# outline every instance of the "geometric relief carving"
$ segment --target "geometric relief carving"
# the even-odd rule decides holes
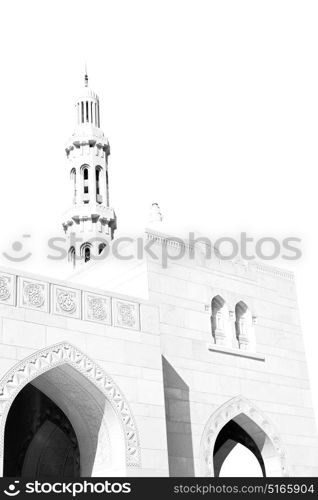
[[[19,306],[21,307],[34,309],[39,310],[44,312],[48,312],[48,283],[36,281],[20,277],[18,278],[19,284]]]
[[[66,364],[70,364],[87,378],[102,392],[113,408],[120,419],[123,429],[125,438],[126,456],[126,464],[129,466],[140,466],[140,444],[136,424],[128,403],[115,382],[105,373],[103,369],[75,347],[68,343],[63,342],[37,352],[22,361],[13,367],[0,382],[0,457],[3,457],[4,443],[4,436],[6,419],[12,403],[19,391],[28,383],[40,375],[56,366]]]
[[[84,318],[85,320],[97,322],[109,325],[111,324],[111,300],[109,297],[88,292],[84,292]]]
[[[213,413],[206,424],[201,441],[201,463],[202,475],[208,477],[212,477],[214,472],[213,455],[214,445],[218,435],[222,428],[231,420],[241,414],[244,414],[254,421],[269,438],[275,450],[279,463],[280,475],[284,477],[288,476],[287,459],[286,452],[274,426],[257,407],[254,406],[249,400],[242,396],[237,396],[226,403]]]
[[[120,299],[113,299],[113,309],[114,325],[120,327],[134,329],[139,330],[140,328],[139,308],[139,304],[132,302],[125,301]]]
[[[51,313],[98,323],[136,330],[140,330],[140,318],[139,303],[124,300],[90,292],[58,285],[54,284],[5,273],[0,273],[0,303],[12,305],[18,305],[19,307],[42,311],[42,312]],[[18,285],[18,300],[16,304],[16,281]],[[82,294],[83,296],[83,317],[82,314]]]
[[[1,273],[0,276],[0,302],[3,303],[11,305],[15,305],[15,285],[16,279],[14,275],[7,274],[5,273]]]
[[[81,316],[81,308],[80,291],[56,285],[53,285],[53,312],[56,314],[72,317],[79,319]]]

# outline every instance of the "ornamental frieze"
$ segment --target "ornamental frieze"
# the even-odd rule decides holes
[[[4,273],[0,273],[0,303],[3,303],[11,305],[15,305],[15,284],[16,280],[15,276],[8,274]]]
[[[53,312],[57,314],[72,317],[79,319],[81,318],[81,296],[79,290],[72,289],[56,285],[53,285],[53,292],[52,290],[53,298]]]
[[[113,299],[113,308],[114,326],[139,330],[140,326],[139,311],[139,304],[134,302],[130,302],[119,299]]]
[[[48,283],[38,281],[21,278],[19,278],[19,305],[22,307],[34,309],[39,310],[44,312],[48,312],[48,302],[49,304],[48,295]]]
[[[101,295],[95,294],[88,292],[84,292],[84,319],[90,321],[97,322],[109,325],[111,324],[111,298]]]

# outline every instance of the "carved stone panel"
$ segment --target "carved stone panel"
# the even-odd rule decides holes
[[[107,325],[111,325],[111,300],[109,297],[101,295],[88,292],[84,292],[84,319],[90,321],[102,323]]]
[[[19,277],[18,279],[19,287],[18,285],[19,294],[18,303],[20,307],[28,308],[38,310],[44,312],[49,312],[49,302],[48,298],[49,294],[48,289],[48,283],[33,280],[25,278]]]
[[[113,311],[114,325],[119,327],[132,329],[139,330],[140,328],[139,308],[139,304],[134,302],[130,302],[119,299],[113,299]]]
[[[77,319],[81,319],[81,298],[80,291],[78,290],[57,285],[53,285],[52,293],[53,311],[56,314],[75,318]]]
[[[16,277],[13,275],[4,273],[0,273],[0,303],[11,305],[15,305],[16,297]]]

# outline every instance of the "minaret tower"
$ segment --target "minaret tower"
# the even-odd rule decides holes
[[[69,259],[73,264],[82,263],[98,258],[106,246],[113,238],[116,227],[116,216],[114,210],[109,205],[108,160],[110,149],[109,143],[100,127],[100,116],[99,97],[88,87],[88,80],[87,71],[85,71],[84,86],[80,96],[75,103],[75,113],[76,127],[74,132],[67,144],[66,153],[69,165],[72,195],[72,206],[66,215],[66,221],[62,224],[68,239],[68,253]]]

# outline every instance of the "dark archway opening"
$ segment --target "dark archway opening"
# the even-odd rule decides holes
[[[76,477],[80,477],[80,456],[77,438],[74,430],[69,420],[59,407],[49,398],[31,384],[27,384],[19,393],[12,404],[6,421],[4,445],[4,477],[11,477]]]
[[[90,261],[91,256],[91,252],[89,247],[85,247],[84,252],[84,262],[86,263]]]
[[[264,477],[266,477],[265,464],[261,453],[257,445],[250,435],[237,423],[233,420],[230,420],[221,430],[216,440],[213,453],[214,469],[214,473],[215,477],[219,477],[222,466],[225,460],[229,455],[237,444],[241,444],[253,453],[259,464]],[[232,476],[237,476],[234,472]]]

